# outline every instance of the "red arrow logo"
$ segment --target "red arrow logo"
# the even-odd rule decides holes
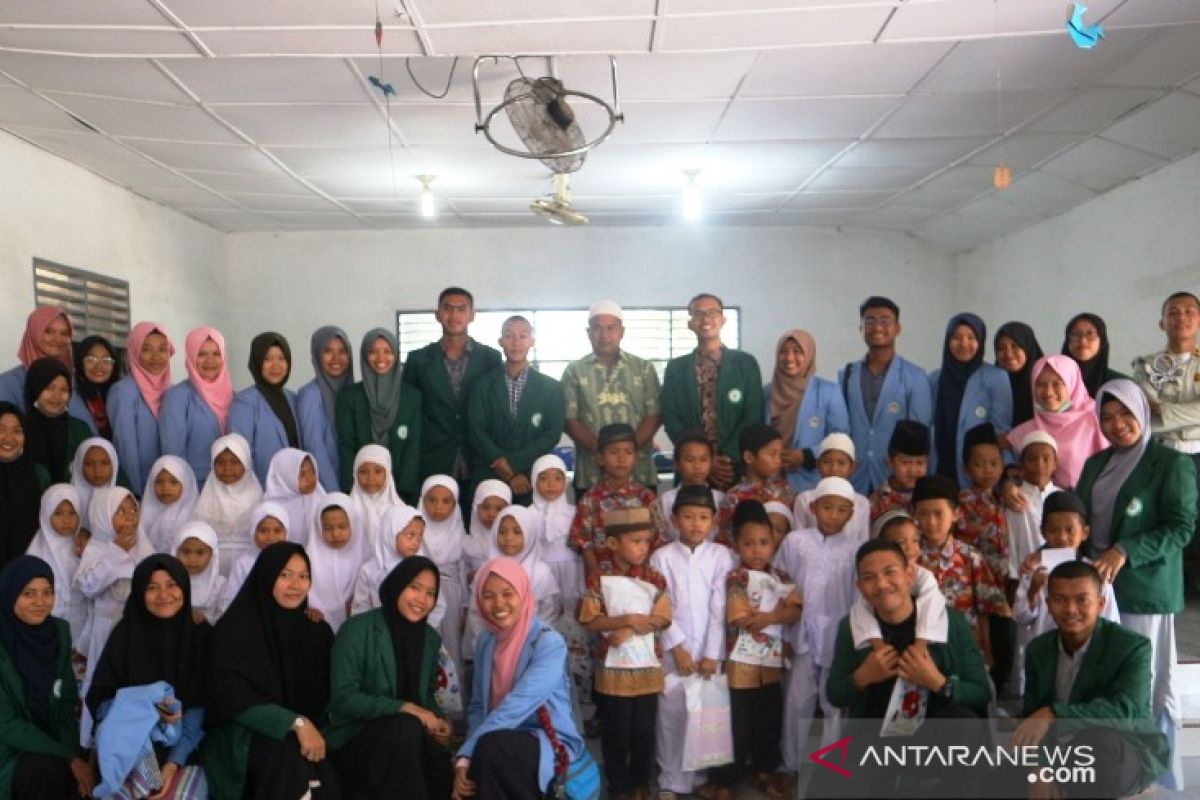
[[[843,767],[849,757],[848,746],[852,737],[848,736],[810,754],[810,760],[846,778],[851,778],[851,772]],[[837,764],[825,759],[826,755],[835,751],[841,754]]]

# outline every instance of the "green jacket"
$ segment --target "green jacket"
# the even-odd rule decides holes
[[[1169,766],[1170,746],[1165,736],[1156,730],[1151,713],[1151,643],[1146,637],[1102,618],[1097,622],[1067,702],[1060,703],[1055,700],[1059,646],[1059,631],[1049,631],[1035,638],[1027,647],[1025,654],[1025,690],[1022,716],[1026,717],[1042,707],[1050,707],[1057,719],[1057,733],[1065,734],[1096,726],[1115,727],[1128,734],[1128,738],[1139,750],[1143,767],[1141,788],[1145,788]]]
[[[209,793],[212,800],[242,800],[251,744],[251,736],[255,733],[279,742],[288,736],[299,714],[276,704],[264,704],[248,708],[239,714],[233,721],[206,731],[201,744]],[[323,732],[326,726],[324,718],[313,721]]]
[[[944,644],[930,643],[928,648],[934,662],[943,674],[954,681],[953,702],[971,708],[986,717],[986,708],[991,696],[991,683],[970,624],[960,612],[947,608],[949,618],[948,641]],[[848,709],[848,717],[866,717],[868,694],[854,687],[853,674],[871,652],[869,647],[855,649],[847,615],[839,624],[833,661],[830,667],[826,690],[828,699],[836,706]]]
[[[763,421],[763,384],[758,363],[753,356],[745,352],[722,347],[722,356],[716,383],[717,419],[719,435],[718,452],[732,459],[737,474],[741,476],[744,466],[739,446],[739,436],[745,426]],[[661,410],[665,430],[674,443],[687,428],[701,428],[701,404],[695,370],[695,351],[673,359],[666,366],[662,387]]]
[[[1122,613],[1147,614],[1172,614],[1184,611],[1182,552],[1194,535],[1197,503],[1196,469],[1190,457],[1151,440],[1142,458],[1119,491],[1114,507],[1110,541],[1124,550],[1127,560],[1112,585]],[[1094,506],[1092,496],[1095,482],[1114,452],[1111,447],[1090,457],[1085,463],[1076,491],[1090,512]],[[1094,558],[1098,553],[1090,550],[1089,555]]]
[[[387,448],[391,452],[393,480],[398,493],[408,503],[416,503],[420,487],[420,453],[423,442],[422,393],[409,385],[401,393],[396,415],[393,419],[388,436]],[[339,482],[344,492],[350,492],[355,480],[353,473],[355,457],[361,447],[374,442],[371,426],[369,406],[365,390],[361,381],[338,392],[336,403],[336,427],[339,449]]]
[[[412,702],[441,715],[435,699],[438,652],[442,642],[438,633],[430,626],[425,626],[425,645],[422,655],[420,680],[422,691],[420,697],[402,698],[397,696],[396,681],[397,669],[391,635],[380,608],[350,618],[341,626],[334,644],[331,660],[331,674],[330,725],[325,733],[328,749],[335,750],[347,745],[368,722],[398,713],[403,702]]]
[[[423,437],[419,471],[421,480],[433,474],[453,474],[456,452],[461,448],[469,469],[474,465],[476,456],[468,438],[466,407],[473,383],[484,373],[502,363],[499,351],[471,339],[472,350],[466,368],[461,391],[457,398],[453,395],[440,341],[436,341],[409,354],[402,373],[403,382],[420,389],[423,400],[422,417]]]
[[[472,476],[477,481],[499,477],[489,465],[498,458],[505,456],[513,470],[528,477],[534,461],[552,450],[560,441],[565,423],[565,406],[562,386],[558,381],[529,368],[526,383],[518,404],[516,420],[510,414],[505,368],[501,367],[480,377],[473,387],[468,403],[468,426],[471,442],[479,457]]]
[[[8,800],[12,795],[11,781],[18,757],[27,752],[59,757],[69,761],[76,756],[79,749],[79,727],[75,714],[78,697],[76,680],[70,664],[70,631],[66,622],[58,618],[51,618],[58,629],[61,643],[56,672],[59,694],[50,697],[50,712],[53,735],[46,733],[32,721],[25,703],[23,683],[9,654],[0,646],[0,800]]]

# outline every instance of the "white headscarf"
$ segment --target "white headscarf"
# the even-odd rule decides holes
[[[59,483],[49,487],[42,495],[39,514],[40,528],[28,547],[27,554],[43,558],[50,566],[55,577],[56,611],[65,607],[65,601],[72,589],[72,583],[79,564],[79,558],[74,555],[74,535],[62,535],[53,528],[51,518],[60,504],[65,501],[70,503],[80,517],[80,525],[83,520],[78,492],[71,484]],[[60,596],[64,603],[60,606]]]
[[[479,508],[489,497],[499,497],[504,500],[506,506],[512,504],[513,498],[510,487],[502,481],[495,479],[487,479],[478,484],[474,493],[469,525],[470,535],[463,542],[463,557],[470,571],[478,570],[488,558],[488,544],[490,536],[491,526],[485,525],[479,517]]]
[[[253,509],[248,516],[247,537],[252,544],[255,540],[255,533],[258,526],[265,518],[272,517],[279,521],[286,531],[291,531],[292,525],[288,511],[282,504],[272,500],[262,500]],[[305,526],[303,522],[298,521],[296,526],[303,530]],[[253,556],[257,558],[257,552]]]
[[[458,485],[454,479],[446,475],[432,475],[422,484],[420,510],[426,522],[424,545],[432,560],[438,565],[439,569],[457,572],[456,563],[462,560],[465,531],[461,514],[457,508],[458,496]],[[424,506],[425,495],[433,488],[440,486],[450,491],[454,499],[455,507],[447,518],[440,522],[434,522],[426,512]]]
[[[541,533],[539,516],[535,510],[519,505],[509,505],[498,514],[489,535],[489,561],[498,558],[507,558],[519,562],[530,577],[536,600],[543,600],[560,591],[549,568],[540,558],[540,547]],[[515,519],[523,535],[523,546],[520,552],[514,555],[503,554],[498,548],[497,541],[502,521],[510,517]]]
[[[228,450],[239,460],[245,469],[242,478],[233,484],[227,485],[218,480],[214,471],[205,482],[193,512],[194,518],[209,522],[222,540],[237,540],[245,535],[249,514],[262,498],[262,489],[254,473],[250,445],[244,437],[236,432],[217,438],[210,447],[210,463],[214,463],[217,456]]]
[[[217,604],[221,583],[219,571],[219,545],[217,536],[211,525],[201,520],[193,520],[180,527],[174,539],[171,555],[177,555],[178,551],[187,539],[194,538],[204,543],[213,551],[208,566],[198,575],[190,576],[191,590],[191,600],[193,608],[208,609]]]
[[[375,544],[382,534],[380,525],[385,513],[394,507],[405,505],[396,490],[393,477],[391,452],[386,448],[377,444],[367,444],[358,451],[353,466],[353,485],[350,494],[358,518],[363,527],[368,552],[373,552]],[[381,466],[386,472],[384,489],[374,494],[369,494],[359,486],[357,478],[358,470],[365,462]]]
[[[350,497],[342,492],[333,492],[321,498],[311,518],[306,550],[310,559],[312,579],[308,602],[323,612],[332,627],[337,628],[346,616],[345,606],[352,596],[355,582],[365,559],[364,540]],[[348,516],[351,532],[350,540],[341,548],[331,548],[322,537],[321,515],[332,507],[341,508]]]
[[[150,470],[142,505],[142,526],[156,551],[162,553],[174,553],[171,548],[176,532],[182,524],[191,519],[199,497],[199,491],[193,470],[184,459],[171,455],[164,455],[156,460]],[[164,504],[158,499],[154,487],[157,477],[164,469],[184,485],[179,498],[169,506]]]
[[[381,522],[380,533],[374,551],[374,558],[382,576],[386,575],[403,560],[396,550],[396,536],[414,519],[424,519],[423,515],[411,506],[402,505],[390,508],[385,513]],[[427,555],[423,540],[417,554]]]
[[[304,528],[312,518],[314,511],[327,495],[321,483],[316,459],[306,451],[291,447],[278,450],[270,461],[263,498],[282,504],[286,508],[290,519],[304,522],[288,529],[288,541],[304,544],[306,532]],[[313,467],[316,478],[314,490],[306,495],[299,492],[299,471],[305,459],[309,460]]]
[[[119,460],[114,446],[107,440],[101,437],[90,437],[82,442],[76,449],[71,468],[71,484],[78,492],[80,504],[77,508],[83,526],[90,531],[93,527],[90,518],[90,510],[93,493],[99,487],[95,487],[87,481],[83,474],[83,463],[87,453],[92,447],[99,447],[109,455],[112,465],[112,474],[105,488],[116,486],[119,467]]]
[[[531,482],[533,486],[533,498],[532,507],[540,514],[542,522],[542,557],[550,561],[572,560],[575,556],[568,546],[570,528],[575,516],[575,507],[567,500],[566,482],[567,468],[560,456],[548,454],[537,459],[533,464],[531,470]],[[564,479],[564,491],[560,496],[552,501],[548,501],[538,492],[537,485],[538,476],[547,469],[556,469],[562,472]]]
[[[110,545],[119,550],[115,543],[115,530],[113,518],[122,502],[128,497],[136,501],[131,492],[123,487],[99,488],[93,494],[90,509],[90,517],[95,520],[95,526],[92,530],[92,536],[81,560],[81,565],[89,559],[89,554],[97,552],[98,557],[103,558],[102,548],[93,548],[92,543]],[[145,535],[144,528],[139,520],[134,548],[128,551],[123,551],[137,563],[155,552]]]

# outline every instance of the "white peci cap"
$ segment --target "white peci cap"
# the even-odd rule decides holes
[[[623,312],[621,306],[615,302],[610,300],[601,300],[592,304],[589,309],[588,319],[603,315],[616,317],[619,320],[623,320]]]

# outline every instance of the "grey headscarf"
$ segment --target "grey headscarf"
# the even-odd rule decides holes
[[[372,436],[375,443],[387,447],[389,430],[397,413],[401,391],[401,368],[397,338],[393,333],[382,327],[369,330],[363,338],[360,353],[360,361],[362,372],[362,381],[369,407]],[[384,375],[379,375],[372,369],[367,360],[368,350],[379,337],[386,340],[397,358],[391,371]]]
[[[336,416],[336,394],[343,388],[354,383],[354,374],[352,357],[345,372],[338,378],[331,377],[322,371],[320,358],[323,351],[333,338],[340,338],[347,349],[348,356],[352,356],[348,335],[342,328],[335,326],[321,326],[312,335],[310,348],[316,383],[320,391],[328,420],[333,421]]]
[[[1147,398],[1137,384],[1127,379],[1116,379],[1104,383],[1096,392],[1096,411],[1098,416],[1102,414],[1101,407],[1106,400],[1115,399],[1132,412],[1142,427],[1139,442],[1126,448],[1113,447],[1111,456],[1093,485],[1091,496],[1091,527],[1090,544],[1094,551],[1101,552],[1111,546],[1111,534],[1117,496],[1133,471],[1143,457],[1151,435],[1151,414]]]

